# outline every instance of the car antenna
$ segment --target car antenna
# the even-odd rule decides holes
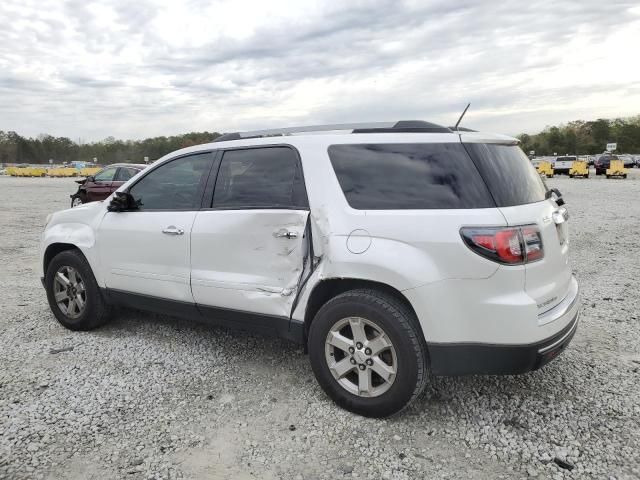
[[[470,106],[470,104],[469,102],[460,116],[454,127],[454,130],[458,131],[458,127],[460,123],[467,111]]]

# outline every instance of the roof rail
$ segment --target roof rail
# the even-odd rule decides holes
[[[317,125],[252,131],[242,132],[226,133],[213,140],[215,142],[276,136],[282,136],[306,133],[340,131],[351,131],[351,133],[401,133],[405,132],[424,133],[451,133],[450,129],[433,123],[422,121],[398,121],[396,122],[379,122],[359,123],[337,124]]]

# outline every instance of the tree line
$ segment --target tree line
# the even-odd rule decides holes
[[[523,149],[527,154],[532,150],[538,155],[586,154],[591,155],[602,153],[605,149],[607,143],[617,143],[617,153],[640,153],[640,115],[634,117],[611,119],[598,119],[594,121],[573,121],[563,125],[546,127],[542,132],[533,135],[525,134],[518,135]]]
[[[217,132],[193,132],[181,135],[153,137],[142,140],[119,140],[109,137],[101,141],[86,143],[75,142],[66,137],[55,137],[45,134],[32,138],[23,137],[12,131],[6,132],[0,131],[0,163],[21,163],[42,164],[49,163],[50,158],[55,163],[78,161],[91,162],[95,157],[100,165],[122,162],[141,163],[146,156],[152,161],[178,149],[198,144],[211,142],[221,134]],[[537,155],[568,154],[597,154],[603,152],[607,143],[617,142],[619,153],[640,153],[640,115],[634,117],[588,121],[579,120],[556,126],[547,127],[537,135],[522,134],[518,136],[522,147],[527,153],[533,149]]]
[[[119,140],[109,137],[101,141],[86,143],[75,142],[66,137],[56,137],[44,134],[33,138],[22,137],[14,131],[6,132],[0,131],[0,163],[15,163],[48,164],[50,159],[57,164],[74,161],[82,161],[89,162],[96,158],[98,163],[103,165],[122,162],[133,163],[142,163],[145,156],[151,161],[155,160],[166,154],[184,147],[210,142],[222,134],[215,132],[193,132],[181,135],[167,137],[163,136],[138,140]]]

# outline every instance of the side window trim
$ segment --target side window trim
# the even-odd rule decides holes
[[[209,158],[210,165],[208,170],[202,175],[207,177],[207,181],[201,181],[197,194],[200,199],[199,205],[192,208],[180,209],[152,209],[133,211],[132,212],[142,213],[147,212],[162,212],[164,211],[179,212],[197,211],[202,210],[207,185],[210,179],[211,173],[218,157],[218,150],[202,150],[181,155],[171,158],[157,167],[143,170],[144,174],[133,183],[126,188],[125,192],[130,193],[131,189],[150,174],[156,170],[175,161],[188,157],[197,155],[208,154],[212,157]]]
[[[268,145],[257,145],[234,147],[227,148],[219,150],[214,161],[215,175],[211,174],[209,179],[213,183],[211,190],[210,197],[207,195],[202,210],[298,210],[309,211],[310,209],[303,168],[301,158],[298,150],[293,145],[287,144],[270,144]],[[223,157],[225,152],[243,150],[250,150],[272,148],[279,148],[285,147],[293,151],[296,159],[296,173],[299,172],[301,185],[304,197],[304,205],[292,206],[247,206],[239,207],[235,206],[231,207],[226,206],[218,207],[213,207],[213,199]]]
[[[215,186],[221,163],[221,159],[225,150],[217,150],[212,152],[214,155],[212,167],[209,173],[208,179],[204,190],[201,205],[201,210],[211,210],[212,205]]]

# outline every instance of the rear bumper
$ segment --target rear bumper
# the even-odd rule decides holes
[[[570,278],[565,297],[551,309],[542,312],[535,300],[527,294],[513,269],[505,269],[496,273],[492,278],[481,281],[457,280],[404,292],[416,310],[427,344],[432,374],[439,375],[491,374],[517,374],[538,369],[556,357],[563,351],[570,342],[577,328],[580,305],[579,285],[574,276]]]
[[[428,344],[432,373],[436,375],[457,375],[480,374],[506,375],[519,374],[539,369],[554,359],[565,350],[571,341],[577,329],[579,313],[577,310],[572,320],[568,325],[555,335],[541,342],[528,345],[454,344]]]

